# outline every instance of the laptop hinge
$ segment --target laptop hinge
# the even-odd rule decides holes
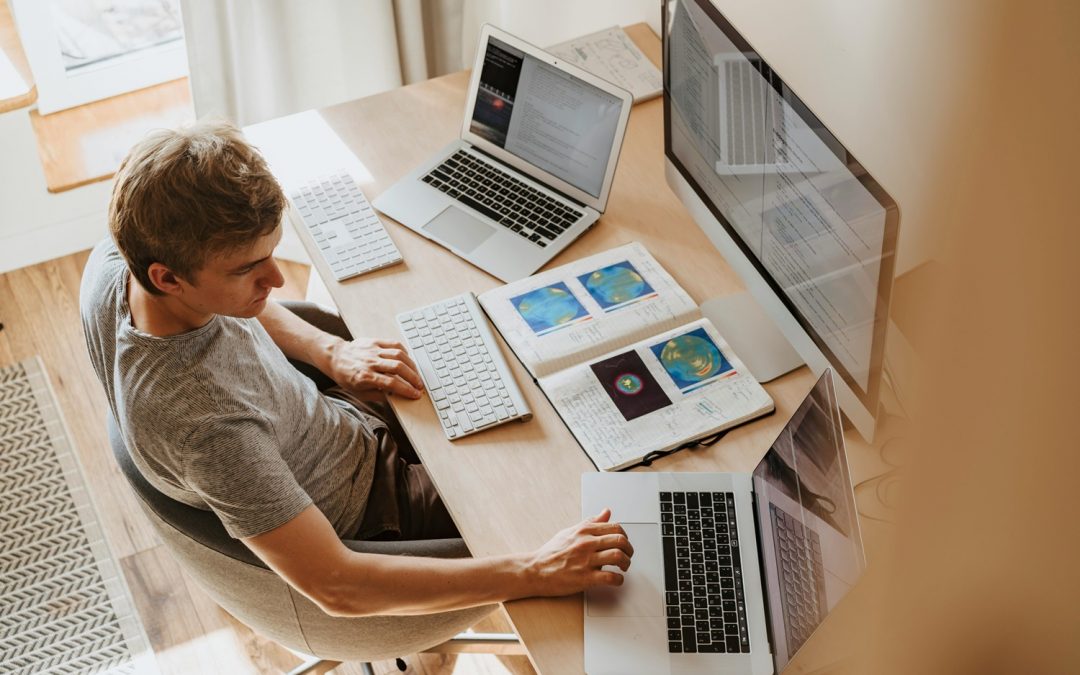
[[[759,519],[758,500],[757,491],[750,489],[755,530],[755,544],[757,548],[758,565],[765,613],[766,634],[769,645],[769,650],[775,669],[776,663],[776,651],[773,647],[775,639],[773,633],[769,597],[769,586],[767,582],[767,572],[765,564],[763,526]]]
[[[541,183],[545,189],[552,191],[562,198],[583,209],[589,208],[587,205],[557,189],[538,180],[514,167],[512,167],[490,153],[473,144],[467,144],[469,149],[474,151],[486,157],[502,166],[507,167],[515,173],[520,173],[529,177],[529,179]]]

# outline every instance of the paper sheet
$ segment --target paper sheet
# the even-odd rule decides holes
[[[559,372],[540,380],[540,384],[569,428],[600,470],[612,470],[636,463],[649,452],[670,449],[685,441],[736,425],[773,409],[773,401],[757,382],[708,320],[702,319],[657,336],[584,365]],[[702,361],[688,355],[697,372],[689,373],[680,370],[678,363],[665,365],[661,347],[673,340],[685,335],[702,336],[716,348],[723,363],[707,367],[708,377],[692,383],[683,379],[701,373]],[[615,386],[605,388],[603,365],[627,354],[632,351],[636,365],[624,360],[605,372],[617,376]],[[649,387],[661,389],[650,396]],[[649,395],[650,401],[640,402]]]
[[[698,318],[701,312],[686,292],[640,243],[634,242],[561,266],[487,292],[479,296],[479,302],[523,363],[535,377],[540,377]]]
[[[659,96],[662,91],[662,74],[620,27],[613,27],[547,48],[547,51],[589,72],[631,92],[636,103]]]

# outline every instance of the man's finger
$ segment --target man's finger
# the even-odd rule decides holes
[[[618,567],[625,572],[629,568],[631,561],[630,557],[623,551],[616,549],[608,549],[600,552],[596,554],[594,561],[598,566],[613,565]]]
[[[626,534],[621,524],[609,522],[587,522],[580,527],[582,533],[591,534],[595,536],[600,536],[608,534]]]
[[[391,348],[387,349],[380,349],[379,354],[380,358],[396,360],[403,362],[414,370],[416,370],[416,365],[407,352],[401,349],[396,349]]]
[[[405,397],[415,399],[420,398],[421,391],[399,377],[375,373],[372,377],[372,381],[377,389]]]
[[[396,375],[413,385],[418,390],[423,388],[423,381],[414,369],[410,367],[401,361],[391,360],[380,360],[376,365],[379,371],[386,373],[391,373]]]
[[[627,537],[623,534],[610,534],[595,538],[594,541],[596,546],[596,550],[601,551],[609,549],[618,549],[624,552],[629,556],[633,555],[634,550]]]
[[[621,586],[624,581],[624,577],[621,573],[610,571],[599,571],[590,575],[590,582],[594,585]]]
[[[604,522],[608,521],[611,515],[611,509],[605,508],[597,515],[586,520],[589,522]]]
[[[396,341],[385,339],[376,339],[372,341],[376,347],[387,349],[396,349],[404,351],[405,349],[401,343]]]

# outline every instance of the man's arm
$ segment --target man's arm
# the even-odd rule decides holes
[[[362,339],[347,341],[316,328],[271,299],[257,318],[275,343],[287,357],[313,365],[343,387],[358,392],[375,389],[412,398],[419,398],[423,384],[412,361],[401,344],[392,340]]]
[[[356,553],[344,546],[321,511],[313,504],[287,523],[269,532],[241,540],[273,570],[331,616],[407,615],[440,612],[527,597],[567,595],[598,585],[622,585],[622,574],[601,569],[605,564],[627,570],[633,550],[620,524],[608,523],[609,511],[560,532],[534,553],[481,558],[445,559]]]

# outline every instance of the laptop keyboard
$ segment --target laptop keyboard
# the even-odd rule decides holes
[[[818,534],[805,526],[797,519],[771,503],[770,511],[773,528],[776,557],[779,563],[781,581],[780,592],[787,638],[789,656],[795,653],[809,637],[823,619],[826,605],[822,556]]]
[[[558,236],[584,215],[527,184],[508,173],[463,151],[459,150],[422,178],[424,182],[438,189],[457,201],[470,207],[540,247],[545,247]]]
[[[733,493],[722,492],[660,492],[660,505],[664,559],[669,653],[750,653]]]

